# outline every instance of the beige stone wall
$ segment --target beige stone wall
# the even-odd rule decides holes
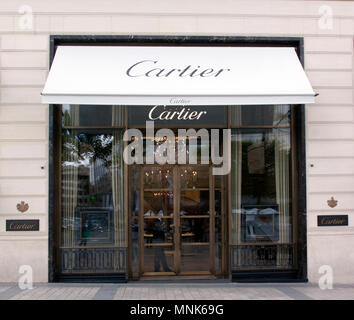
[[[280,1],[174,0],[130,0],[63,0],[54,2],[42,0],[0,0],[0,281],[15,281],[19,278],[18,269],[21,264],[33,265],[34,271],[34,281],[47,282],[48,237],[47,226],[48,207],[48,106],[40,105],[40,95],[48,70],[49,34],[132,34],[181,35],[298,36],[305,38],[305,69],[318,96],[315,105],[306,106],[307,155],[308,235],[308,261],[309,281],[316,282],[319,277],[318,268],[325,264],[333,267],[335,283],[354,283],[354,150],[353,61],[354,1]],[[5,221],[9,218],[40,218],[40,232],[26,233],[5,233]],[[349,214],[350,227],[317,228],[316,218],[318,214]],[[21,28],[22,16],[19,11],[23,5],[29,5],[33,13],[33,28],[29,30]],[[333,29],[321,28],[321,13],[326,5],[334,12]],[[25,200],[30,206],[29,212],[21,214],[16,209],[16,204]],[[327,206],[327,201],[332,195],[340,202],[333,210]]]

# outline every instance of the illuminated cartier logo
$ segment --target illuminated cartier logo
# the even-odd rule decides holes
[[[183,108],[179,111],[164,110],[162,111],[156,109],[160,106],[153,106],[149,112],[149,119],[152,120],[174,120],[172,119],[179,120],[199,120],[201,116],[207,114],[207,111],[192,111],[191,112],[189,108]]]
[[[143,60],[134,64],[127,69],[126,74],[130,77],[164,77],[166,78],[171,76],[180,77],[217,77],[221,74],[231,70],[226,68],[201,68],[201,66],[196,66],[188,65],[184,67],[180,68],[171,68],[161,67],[158,65],[158,61],[150,60]]]

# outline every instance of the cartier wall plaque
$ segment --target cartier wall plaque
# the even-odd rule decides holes
[[[348,226],[348,215],[319,215],[321,216],[317,216],[318,227],[319,226]]]
[[[6,220],[6,231],[39,231],[39,220]]]

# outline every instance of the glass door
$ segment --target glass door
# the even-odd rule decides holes
[[[180,166],[178,179],[180,183],[178,210],[179,237],[180,251],[180,274],[197,273],[213,273],[213,268],[211,257],[211,245],[214,234],[211,200],[212,201],[210,188],[212,187],[210,173],[210,169],[209,165],[199,165],[195,166]]]
[[[175,234],[174,222],[176,218],[174,213],[175,201],[174,168],[169,166],[145,166],[141,168],[141,199],[140,226],[144,226],[139,234],[142,254],[140,261],[141,266],[140,270],[143,270],[143,275],[156,274],[162,274],[173,275],[176,273]]]
[[[144,276],[167,275],[213,275],[221,272],[221,265],[224,235],[222,231],[224,206],[222,202],[221,179],[212,175],[212,167],[208,165],[180,165],[168,166],[146,165],[139,168],[139,182],[135,181],[131,188],[140,190],[139,211],[139,263],[140,275]]]

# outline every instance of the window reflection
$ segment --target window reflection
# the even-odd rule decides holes
[[[111,134],[99,134],[84,132],[74,132],[67,130],[63,135],[64,142],[63,147],[62,177],[63,183],[63,197],[77,194],[75,201],[78,207],[112,207],[112,144],[114,139]],[[65,197],[63,199],[65,204]]]
[[[124,184],[124,165],[122,157],[123,142],[122,137],[123,132],[119,130],[112,131],[98,130],[73,130],[63,129],[62,134],[62,169],[61,173],[62,200],[61,204],[62,212],[62,266],[63,272],[83,271],[92,272],[101,268],[114,271],[122,268],[122,262],[120,256],[119,249],[108,249],[112,248],[119,248],[125,244],[124,200],[123,196]],[[76,251],[80,248],[88,248],[83,251]]]
[[[62,126],[98,127],[124,126],[125,114],[125,106],[95,105],[73,105],[63,104],[62,107]]]
[[[292,267],[292,248],[290,244],[292,240],[291,185],[291,163],[290,128],[273,128],[271,129],[233,129],[232,136],[232,174],[231,178],[232,224],[232,242],[236,245],[233,250],[234,268],[270,266],[277,267]],[[265,243],[260,248],[259,243]],[[272,243],[277,245],[269,245]]]
[[[246,106],[231,106],[231,125],[234,126],[287,126],[290,124],[290,105],[248,105]]]

